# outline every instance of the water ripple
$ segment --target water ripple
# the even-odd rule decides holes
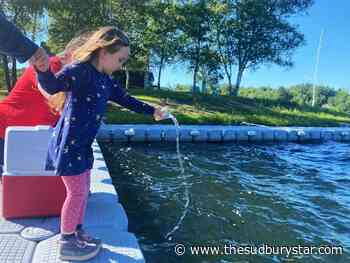
[[[233,144],[180,144],[184,159],[185,177],[179,175],[179,171],[176,153],[173,145],[151,144],[146,146],[132,145],[104,144],[102,148],[119,195],[129,215],[130,230],[138,236],[147,261],[152,262],[179,262],[172,252],[176,243],[190,244],[225,244],[229,242],[239,245],[245,244],[258,245],[264,244],[287,245],[335,245],[344,247],[344,254],[340,256],[292,256],[287,259],[285,255],[225,256],[218,256],[213,259],[206,257],[196,257],[184,256],[181,262],[192,263],[199,262],[299,262],[307,263],[318,262],[350,262],[350,180],[349,176],[350,166],[349,144],[331,142],[320,144],[241,145]],[[180,227],[174,232],[173,241],[165,240],[164,235],[178,219],[185,204],[183,199],[184,179],[191,198],[187,213]]]

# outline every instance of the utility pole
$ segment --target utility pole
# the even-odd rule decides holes
[[[319,43],[317,51],[317,54],[315,67],[313,81],[313,86],[312,103],[312,107],[314,107],[316,103],[316,87],[317,81],[318,67],[320,58],[320,54],[323,37],[324,33],[324,29],[322,29],[320,36]]]

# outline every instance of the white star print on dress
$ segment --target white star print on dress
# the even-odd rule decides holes
[[[57,175],[66,176],[80,174],[93,167],[93,151],[91,147],[104,116],[107,105],[107,101],[111,100],[135,112],[151,115],[154,113],[154,108],[141,102],[127,94],[127,93],[116,80],[112,79],[106,74],[99,72],[88,62],[83,62],[76,65],[69,65],[56,75],[38,72],[38,79],[43,88],[51,94],[61,91],[66,92],[67,98],[63,112],[61,114],[61,118],[57,125],[56,136],[51,136],[51,141],[49,147],[49,157],[55,169]],[[59,149],[57,153],[55,149]]]

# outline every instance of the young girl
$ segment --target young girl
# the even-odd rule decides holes
[[[52,96],[40,89],[38,85],[34,68],[30,65],[24,72],[18,80],[8,96],[0,102],[0,177],[2,173],[3,158],[4,140],[6,128],[10,126],[27,126],[46,125],[55,126],[60,116],[59,113],[62,109],[65,98],[63,93],[58,93]],[[93,33],[89,32],[82,32],[80,35],[72,39],[66,46],[64,52],[58,56],[54,56],[49,59],[49,63],[51,71],[56,73],[61,69],[63,65],[71,63],[73,51],[84,44],[88,38]]]
[[[111,100],[135,112],[151,115],[157,120],[162,119],[165,114],[160,110],[141,102],[130,96],[110,77],[113,72],[120,69],[127,60],[130,52],[128,39],[125,33],[114,27],[103,27],[94,33],[81,48],[76,51],[73,56],[77,63],[66,67],[56,76],[48,70],[47,63],[44,59],[39,64],[40,68],[46,68],[46,71],[37,70],[39,83],[50,95],[62,91],[66,92],[65,106],[60,119],[55,129],[49,147],[48,162],[62,178],[67,190],[67,196],[61,211],[61,223],[60,260],[88,260],[97,255],[101,246],[101,240],[89,236],[83,231],[82,227],[88,194],[90,170],[93,166],[93,152],[91,146],[94,140],[106,109],[107,101]]]

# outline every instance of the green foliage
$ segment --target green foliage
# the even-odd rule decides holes
[[[110,21],[109,21],[107,0],[96,1],[94,0],[61,0],[57,1],[51,0],[48,6],[49,26],[49,37],[48,44],[56,54],[57,53],[62,51],[67,43],[81,31],[86,29],[93,30],[100,26],[108,25]]]
[[[190,70],[193,70],[193,92],[196,92],[197,88],[197,75],[202,65],[208,65],[215,56],[215,52],[210,44],[211,27],[210,22],[212,13],[209,7],[208,1],[201,0],[195,1],[189,0],[191,1],[184,1],[177,6],[177,22],[180,33],[180,43],[181,47],[179,50],[179,57],[184,61],[189,62]]]
[[[293,65],[291,58],[293,51],[304,43],[304,37],[302,33],[298,31],[296,26],[290,23],[289,19],[291,15],[305,12],[312,4],[313,0],[278,1],[280,0],[239,0],[237,1],[213,1],[218,3],[216,6],[220,12],[216,12],[215,26],[217,33],[217,42],[225,71],[229,81],[229,92],[233,95],[237,94],[244,71],[249,68],[255,69],[264,64],[275,64],[284,67],[289,67]],[[232,64],[238,65],[235,88],[231,86]]]
[[[44,16],[45,8],[49,2],[46,0],[5,0],[1,2],[0,9],[7,15],[8,19],[14,23],[21,31],[35,41],[44,30],[44,25],[41,20]]]
[[[16,25],[16,26],[22,33],[26,35],[35,41],[39,37],[43,30],[43,24],[40,22],[44,15],[44,9],[48,1],[42,0],[4,0],[0,2],[0,12],[4,13],[9,21]],[[1,82],[1,86],[2,88],[6,87],[9,92],[17,80],[17,73],[18,73],[16,60],[14,58],[10,58],[6,56],[1,56],[2,63]]]
[[[156,0],[150,2],[146,9],[144,11],[148,17],[147,26],[145,29],[143,34],[145,46],[149,51],[150,59],[149,66],[158,70],[158,88],[160,88],[160,84],[161,74],[164,66],[174,63],[179,48],[176,18],[176,9],[174,4],[168,1],[162,1]]]
[[[3,68],[1,66],[0,71],[0,90],[6,90],[5,75]]]
[[[345,112],[350,112],[350,96],[348,91],[344,89],[339,89],[341,90],[338,90],[335,96],[330,98],[329,101],[329,105],[340,111]]]
[[[229,80],[228,93],[234,96],[238,91],[243,73],[248,68],[256,69],[264,64],[275,64],[283,66],[292,66],[292,55],[294,50],[304,43],[304,36],[289,20],[289,16],[303,14],[312,4],[314,0],[296,0],[292,1],[272,0],[146,0],[33,0],[7,0],[1,2],[6,4],[18,21],[18,25],[25,31],[33,33],[33,37],[47,26],[42,18],[48,17],[49,46],[54,53],[62,51],[67,42],[84,29],[93,30],[101,26],[110,25],[117,26],[127,32],[131,41],[131,58],[126,67],[132,70],[149,70],[153,65],[158,71],[159,80],[163,67],[177,61],[189,66],[189,70],[193,71],[193,91],[197,89],[197,83],[198,79],[202,80],[202,91],[217,90],[216,80],[221,78],[225,74]],[[232,81],[234,72],[237,73],[235,86]]]
[[[175,88],[175,91],[180,92],[190,92],[192,88],[191,87],[190,85],[181,84],[177,84]]]
[[[141,90],[130,90],[131,94],[144,101],[158,106],[166,104],[172,113],[174,113],[180,124],[228,124],[233,125],[245,122],[275,126],[338,126],[343,123],[350,123],[350,118],[348,114],[328,109],[315,109],[308,106],[300,106],[295,104],[287,105],[283,105],[279,100],[274,100],[240,97],[222,96],[214,97],[206,95],[197,94],[195,97],[189,92],[159,91]],[[107,119],[107,123],[155,123],[151,118],[130,112],[114,104],[108,108]],[[170,123],[168,120],[163,123]],[[268,88],[267,92],[272,92]]]
[[[300,105],[311,105],[312,101],[312,92],[313,88],[312,84],[301,84],[303,85],[298,85],[290,87],[290,92],[292,96],[292,101]],[[320,107],[326,105],[328,102],[329,98],[335,96],[336,92],[335,90],[329,87],[323,86],[316,86],[316,105]]]
[[[278,101],[285,104],[293,104],[303,106],[310,106],[312,102],[312,92],[313,86],[310,84],[299,84],[301,85],[296,85],[286,88],[282,86],[277,89],[274,89],[270,87],[250,88],[241,88],[239,95],[245,97],[252,98],[256,98],[270,100]],[[330,99],[336,96],[337,92],[333,89],[327,86],[316,86],[316,107],[323,107],[328,105]]]

